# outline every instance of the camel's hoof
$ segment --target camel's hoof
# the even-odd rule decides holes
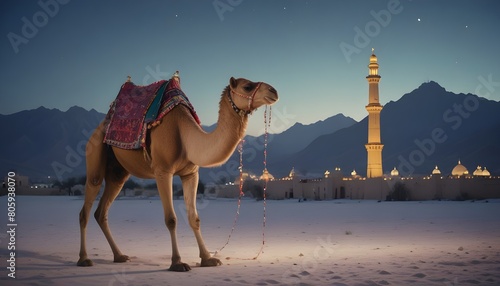
[[[93,266],[93,261],[87,258],[85,259],[81,259],[77,262],[77,266],[87,267],[89,266]]]
[[[219,259],[212,257],[207,259],[202,259],[200,266],[203,267],[207,267],[218,266],[222,265],[222,263]]]
[[[129,256],[125,255],[121,255],[119,256],[114,258],[114,262],[117,263],[121,263],[125,262],[130,261],[130,260]]]
[[[191,268],[188,264],[180,262],[180,263],[170,265],[169,271],[183,272],[190,271],[191,269]]]

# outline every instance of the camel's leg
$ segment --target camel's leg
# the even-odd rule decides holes
[[[174,208],[173,203],[173,195],[172,188],[173,178],[173,174],[165,172],[156,172],[155,176],[156,178],[159,193],[162,203],[164,211],[165,223],[170,233],[171,238],[172,250],[172,262],[169,270],[182,272],[192,270],[188,264],[182,262],[178,248],[177,241],[176,231],[177,219]]]
[[[97,209],[94,215],[112,250],[114,257],[114,262],[125,262],[131,259],[126,255],[123,255],[114,241],[108,223],[108,212],[111,205],[118,195],[127,179],[130,177],[129,173],[119,164],[111,150],[109,150],[106,169],[105,182],[105,188]]]
[[[107,156],[106,153],[106,145],[102,143],[104,138],[103,125],[101,124],[95,131],[90,138],[86,146],[86,162],[87,166],[85,190],[85,200],[79,216],[80,225],[81,241],[79,257],[77,264],[79,266],[92,266],[93,262],[88,258],[86,250],[86,228],[88,223],[90,211],[93,203],[98,194],[105,175],[106,163]]]
[[[191,227],[198,243],[202,267],[207,266],[218,266],[223,264],[219,259],[212,257],[206,247],[203,239],[201,233],[200,224],[200,220],[197,212],[196,205],[196,199],[199,176],[198,171],[188,176],[181,177],[184,193],[184,198],[189,221]]]

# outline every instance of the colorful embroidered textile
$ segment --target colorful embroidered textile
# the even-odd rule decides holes
[[[199,119],[193,107],[186,96],[182,91],[177,80],[173,79],[159,81],[147,86],[137,86],[131,82],[127,82],[123,84],[115,100],[111,105],[106,117],[106,131],[104,143],[124,149],[138,149],[145,146],[146,133],[149,125],[159,122],[166,114],[179,104],[186,106],[190,111],[195,120],[200,124]]]

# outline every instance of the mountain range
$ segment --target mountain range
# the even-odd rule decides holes
[[[486,166],[492,174],[500,174],[500,103],[470,94],[455,94],[447,91],[434,81],[425,83],[396,101],[387,102],[381,113],[381,134],[383,149],[383,173],[388,173],[395,167],[404,175],[429,174],[436,164],[446,176],[459,160],[472,172],[477,165]],[[75,106],[64,112],[43,107],[7,115],[0,115],[0,126],[5,138],[0,145],[0,171],[4,174],[11,170],[30,176],[34,181],[49,177],[58,179],[83,175],[85,171],[84,148],[89,136],[105,115],[94,110],[89,111]],[[297,172],[308,177],[319,177],[326,171],[339,166],[346,176],[354,170],[361,175],[366,175],[366,168],[367,116],[359,122],[342,114],[338,114],[321,121],[307,125],[297,123],[282,133],[268,135],[267,168],[275,177],[286,176],[293,166]],[[256,137],[246,135],[243,154],[244,170],[257,174],[262,174],[264,157],[263,147],[264,135]],[[233,180],[238,176],[239,153],[235,152],[228,162],[220,167],[200,170],[200,176],[204,182]],[[208,132],[217,126],[203,126]]]
[[[64,112],[57,109],[49,109],[42,107],[32,110],[23,111],[9,115],[0,115],[0,126],[4,135],[0,150],[0,169],[5,175],[7,171],[13,170],[22,175],[26,175],[38,179],[57,176],[55,170],[62,169],[64,177],[82,175],[85,171],[85,144],[91,133],[105,116],[93,109],[89,111],[75,106]]]
[[[431,81],[404,95],[398,101],[386,103],[381,113],[381,140],[384,145],[382,156],[384,173],[389,173],[395,166],[401,175],[430,174],[436,165],[444,175],[450,174],[452,169],[460,160],[472,173],[478,165],[486,166],[492,174],[500,174],[500,102],[490,100],[471,94],[456,94],[447,91],[435,82]],[[367,131],[368,117],[356,124],[330,134],[320,136],[304,149],[292,156],[270,163],[278,169],[294,165],[302,173],[320,174],[326,170],[338,166],[348,174],[353,170],[362,175],[366,175],[366,150],[364,145],[367,141]]]

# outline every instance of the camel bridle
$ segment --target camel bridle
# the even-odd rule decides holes
[[[228,97],[232,107],[235,111],[237,113],[241,115],[248,115],[252,113],[252,107],[255,96],[257,92],[262,84],[262,82],[258,82],[256,87],[252,94],[251,95],[247,95],[239,93],[234,90],[230,86],[230,92],[228,92]],[[248,100],[248,109],[246,110],[241,109],[237,107],[233,100],[230,94],[234,94],[239,96]]]

